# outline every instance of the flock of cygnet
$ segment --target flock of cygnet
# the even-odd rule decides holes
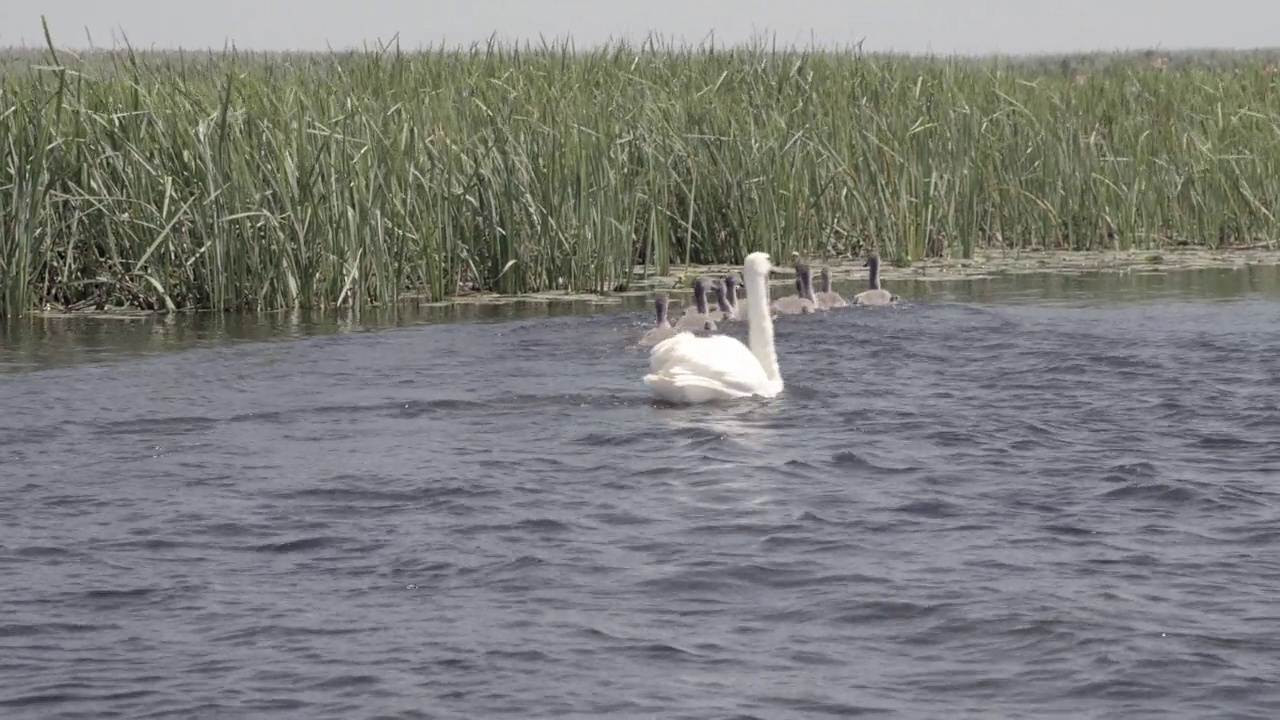
[[[770,304],[768,278],[772,265],[768,253],[754,252],[745,257],[742,282],[731,272],[713,286],[718,309],[710,310],[706,291],[712,284],[703,276],[694,282],[694,305],[673,323],[668,317],[668,296],[659,291],[653,299],[658,324],[641,338],[640,345],[650,346],[650,372],[642,379],[659,399],[678,404],[699,403],[753,396],[772,397],[783,391],[783,383],[774,347],[773,321],[776,316],[812,313],[851,305],[892,305],[900,298],[880,287],[878,255],[872,254],[863,265],[869,269],[870,288],[854,296],[851,303],[832,290],[830,270],[824,267],[821,273],[821,292],[813,291],[811,267],[798,257],[795,262],[796,295],[783,296]],[[745,319],[748,325],[748,343],[726,335],[698,336],[695,332],[715,331],[718,323]],[[747,294],[743,305],[738,305],[737,288],[740,284]]]

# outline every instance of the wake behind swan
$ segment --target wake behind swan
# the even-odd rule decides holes
[[[767,280],[771,267],[770,256],[762,251],[748,254],[744,263],[744,284],[747,294],[745,303],[749,347],[736,339],[725,335],[699,337],[689,332],[681,332],[655,345],[651,350],[650,372],[642,379],[658,398],[674,403],[685,404],[701,403],[752,396],[773,397],[782,391],[783,385],[776,354]]]

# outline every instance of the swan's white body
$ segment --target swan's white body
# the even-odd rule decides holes
[[[752,396],[773,397],[782,391],[783,383],[777,362],[768,294],[767,279],[771,264],[767,253],[757,252],[747,256],[744,265],[744,283],[747,289],[746,314],[750,347],[729,336],[698,337],[688,332],[679,333],[652,347],[649,373],[643,377],[644,383],[661,399],[678,404],[694,404]]]

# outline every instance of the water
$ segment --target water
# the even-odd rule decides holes
[[[829,718],[1273,718],[1280,715],[1280,443],[1280,276],[1257,270],[1164,276],[1023,278],[895,289],[918,299],[902,309],[847,309],[779,322],[777,340],[788,389],[778,399],[692,409],[656,406],[640,383],[647,357],[629,346],[647,319],[636,304],[598,314],[503,318],[427,325],[402,317],[377,332],[318,319],[293,323],[39,320],[10,328],[0,355],[0,470],[0,717],[15,718]]]

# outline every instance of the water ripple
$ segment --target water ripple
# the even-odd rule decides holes
[[[1275,717],[1280,714],[1280,620],[1272,602],[1280,590],[1280,449],[1280,304],[1255,301],[1107,307],[975,306],[918,302],[889,313],[851,309],[780,322],[777,339],[789,390],[772,401],[686,409],[652,403],[639,382],[647,358],[631,346],[643,320],[640,313],[435,326],[203,349],[100,366],[0,376],[0,460],[14,470],[0,506],[0,712],[5,718],[192,717],[583,717],[756,718],[793,717]]]

